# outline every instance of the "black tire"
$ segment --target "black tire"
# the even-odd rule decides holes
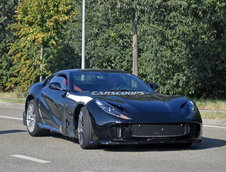
[[[27,130],[30,135],[34,137],[35,136],[39,136],[48,134],[49,132],[50,131],[42,129],[38,126],[39,120],[40,122],[40,117],[39,115],[37,106],[35,100],[30,100],[28,103],[26,113],[26,122]]]
[[[79,114],[78,123],[78,130],[77,128],[78,133],[78,137],[79,143],[81,147],[81,148],[86,149],[94,148],[96,147],[92,140],[93,132],[92,125],[90,117],[88,110],[84,107],[82,107]]]

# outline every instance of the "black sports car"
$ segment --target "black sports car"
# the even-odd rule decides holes
[[[152,84],[148,85],[134,75],[124,72],[108,70],[90,70],[73,69],[57,72],[42,82],[35,83],[30,88],[27,95],[25,107],[25,111],[23,115],[23,122],[31,136],[41,135],[49,130],[74,138],[78,138],[81,148],[89,148],[94,147],[100,144],[140,144],[163,143],[177,143],[188,146],[195,142],[201,142],[202,138],[202,120],[197,106],[191,101],[184,97],[163,95],[156,92],[157,84]]]

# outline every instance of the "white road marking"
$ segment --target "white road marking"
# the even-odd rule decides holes
[[[217,128],[222,129],[226,129],[226,127],[222,126],[209,125],[203,125],[204,127]]]
[[[27,160],[36,162],[41,163],[50,163],[50,161],[43,160],[31,157],[23,155],[10,155],[13,157]]]
[[[0,104],[0,108],[3,109],[1,108],[6,109],[11,109],[24,110],[24,108],[22,106],[21,108],[19,107],[8,106],[6,107],[1,105],[3,104]]]
[[[20,118],[13,117],[5,116],[0,116],[0,118],[9,119],[18,120],[22,121],[24,119]]]

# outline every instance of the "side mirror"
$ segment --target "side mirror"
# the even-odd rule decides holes
[[[51,83],[50,82],[49,88],[56,90],[62,90],[61,85],[59,83],[55,82]]]
[[[155,83],[150,83],[149,85],[153,90],[157,90],[159,87],[159,85]]]

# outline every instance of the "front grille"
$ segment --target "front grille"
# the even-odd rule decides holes
[[[132,125],[131,126],[131,136],[134,137],[173,137],[184,136],[190,133],[190,128],[188,124],[134,124]]]

